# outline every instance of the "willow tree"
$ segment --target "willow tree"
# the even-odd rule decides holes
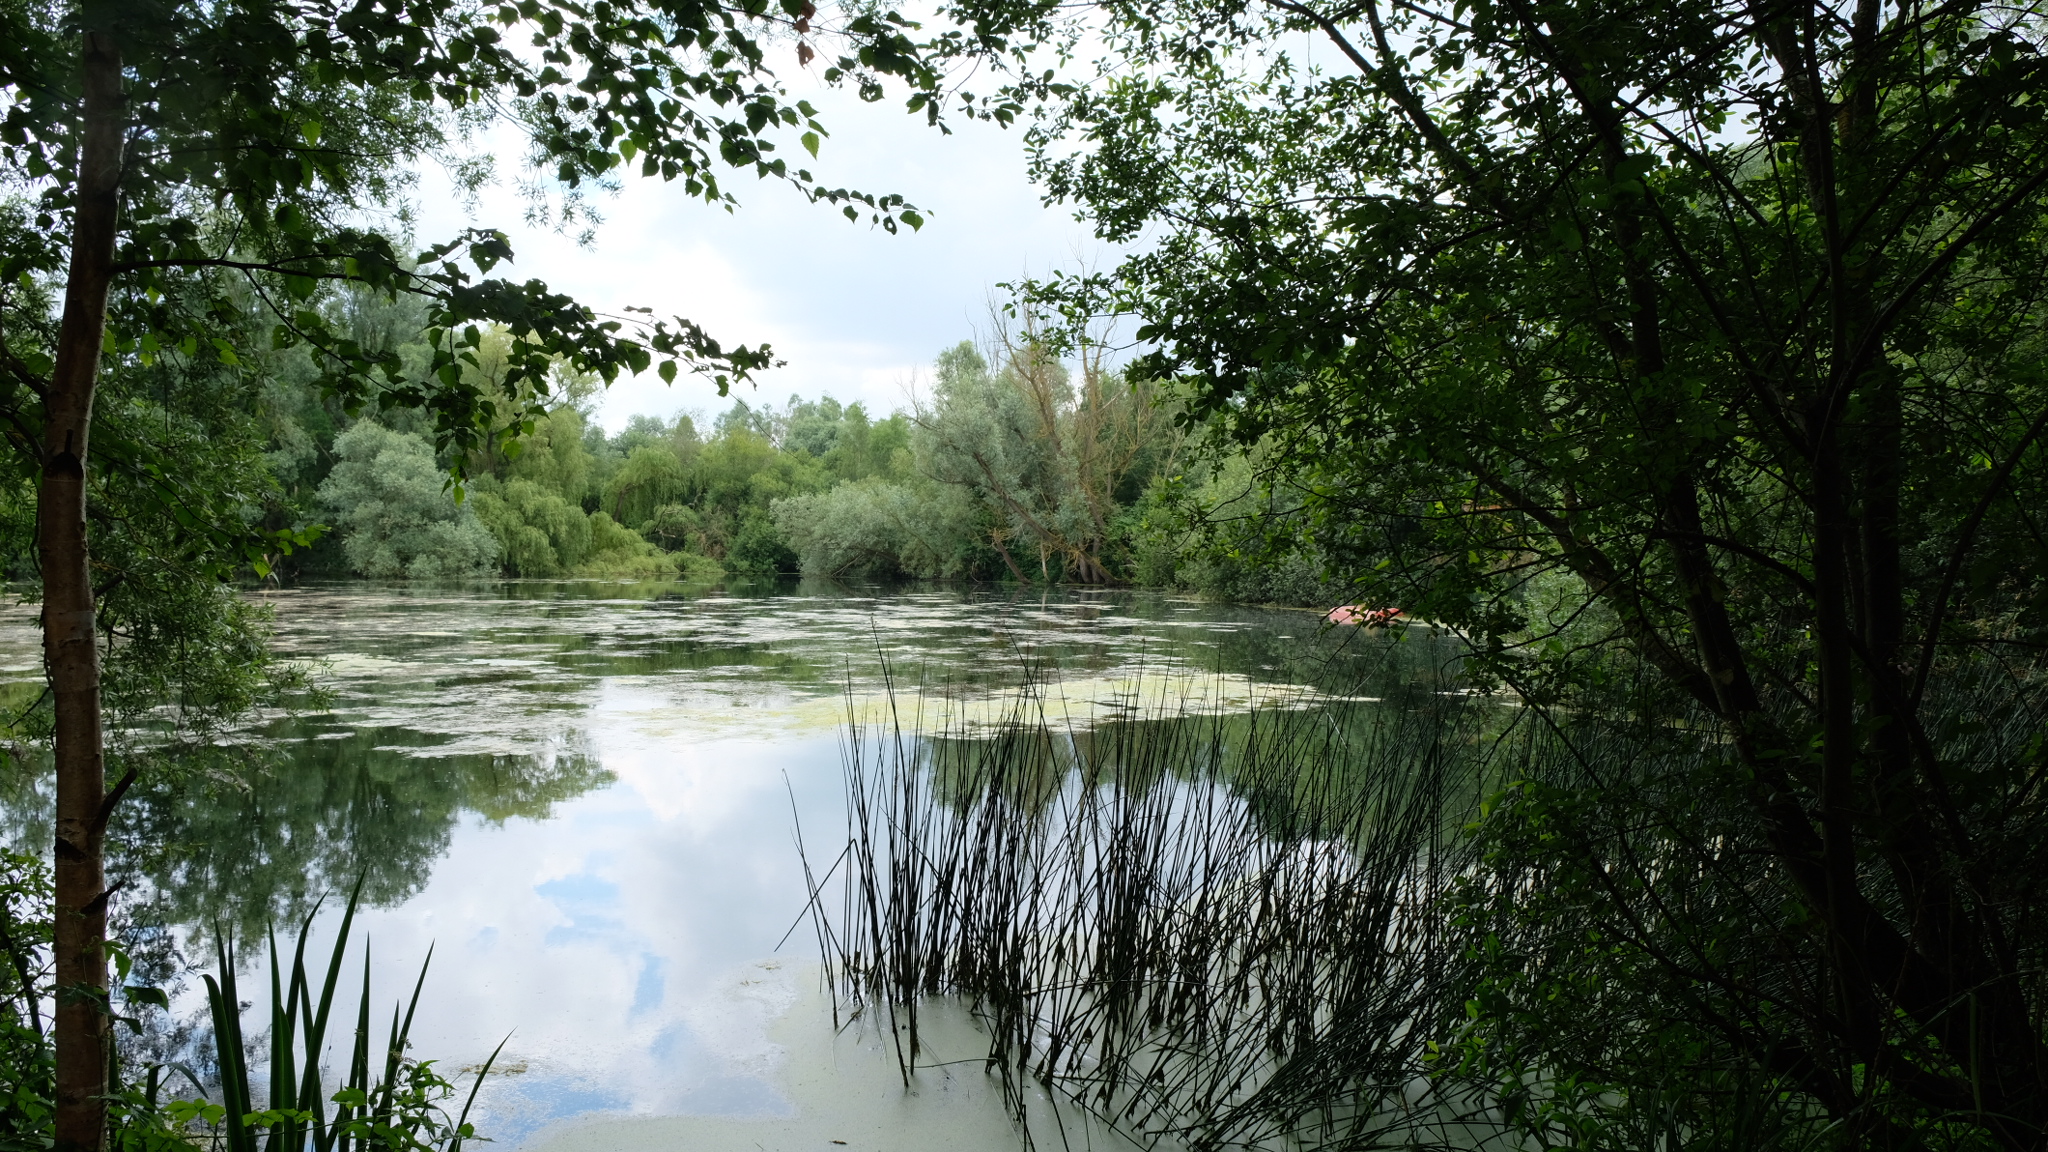
[[[1039,336],[1035,319],[1028,317],[1021,334],[998,327],[997,368],[967,341],[940,354],[932,395],[913,415],[918,466],[933,480],[963,491],[987,510],[989,541],[1017,581],[1053,580],[1055,559],[1063,577],[1091,585],[1119,582],[1107,558],[1116,540],[1118,511],[1133,502],[1154,473],[1170,465],[1179,441],[1168,410],[1146,383],[1130,386],[1104,363],[1100,344],[1081,344],[1078,379]],[[1020,566],[1011,544],[1031,546],[1037,553]]]
[[[1083,8],[967,0],[963,51],[1036,43],[1107,46],[1106,66],[1076,80],[1031,69],[1014,93],[1039,101],[1037,175],[1135,253],[1108,274],[1039,284],[1038,307],[1135,315],[1144,372],[1181,383],[1195,411],[1271,445],[1321,511],[1321,541],[1348,552],[1363,594],[1466,629],[1493,667],[1537,698],[1624,666],[1718,726],[1728,810],[1706,823],[1635,824],[1643,844],[1607,843],[1582,861],[1594,882],[1616,884],[1601,937],[1667,977],[1702,1029],[1840,1121],[1850,1140],[1904,1143],[1951,1123],[2010,1148],[2038,1148],[2048,1128],[2048,1054],[2038,744],[2047,536],[2042,527],[2048,250],[2048,69],[2042,4],[1855,0],[1106,0]],[[1746,911],[1707,934],[1689,930],[1691,874]],[[1531,586],[1574,591],[1538,612]]]
[[[327,388],[351,406],[413,406],[432,411],[442,448],[463,455],[506,428],[499,397],[529,395],[539,417],[551,361],[609,379],[655,366],[671,380],[680,366],[709,374],[722,388],[773,362],[765,348],[727,348],[689,321],[603,317],[538,283],[491,275],[512,254],[502,233],[474,229],[411,255],[369,226],[402,192],[400,177],[417,158],[449,149],[457,129],[495,118],[524,130],[533,166],[568,190],[637,169],[713,203],[730,201],[719,173],[747,170],[890,228],[921,221],[901,200],[824,187],[783,155],[779,143],[816,152],[822,131],[806,102],[788,100],[766,63],[770,46],[804,65],[824,51],[824,75],[874,97],[889,74],[929,85],[895,16],[867,8],[827,22],[805,1],[579,3],[569,0],[188,3],[184,0],[16,0],[0,7],[0,164],[15,194],[31,199],[38,229],[2,255],[6,281],[41,278],[61,287],[61,315],[48,341],[31,330],[0,333],[0,398],[17,436],[39,460],[38,541],[47,670],[54,700],[57,794],[55,923],[57,1148],[102,1146],[109,1024],[103,943],[108,893],[102,860],[107,819],[132,777],[106,788],[95,573],[88,532],[94,488],[90,449],[96,384],[105,364],[176,359],[236,362],[253,300],[273,346],[311,345]],[[429,301],[433,358],[422,375],[357,344],[313,306],[323,286],[343,281]],[[493,323],[514,337],[503,392],[481,391],[462,370]]]

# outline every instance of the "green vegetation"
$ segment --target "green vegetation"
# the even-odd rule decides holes
[[[1023,55],[999,101],[1029,105],[1035,177],[1127,253],[1112,269],[1027,285],[1016,306],[1063,318],[1130,317],[1143,352],[1131,366],[1265,470],[1269,531],[1307,541],[1364,601],[1458,628],[1474,688],[1514,693],[1539,741],[1502,747],[1511,771],[1470,820],[1469,884],[1431,907],[1437,924],[1468,928],[1443,1003],[1400,1026],[1427,1029],[1435,1064],[1335,1063],[1349,1084],[1309,1077],[1313,1056],[1278,1065],[1310,1094],[1246,1104],[1339,1119],[1398,1105],[1381,1073],[1473,1087],[1528,1147],[2038,1148],[2048,1128],[2048,956],[2041,765],[2048,544],[2039,516],[2048,477],[2042,334],[2048,299],[2048,10],[2041,5],[1480,0],[1116,0],[1060,5],[957,3],[961,51],[993,62]],[[1347,1045],[1361,1055],[1389,1036],[1368,1012]],[[1318,1008],[1341,1023],[1355,1002],[1338,996]]]
[[[441,156],[475,185],[488,169],[464,144],[493,123],[524,136],[528,165],[551,178],[548,215],[580,215],[580,190],[632,165],[713,204],[733,204],[719,177],[728,168],[779,182],[892,230],[922,220],[901,198],[830,187],[777,153],[779,144],[816,152],[823,129],[808,102],[788,100],[765,61],[763,43],[797,35],[804,63],[823,55],[823,78],[879,99],[884,78],[901,78],[928,103],[938,85],[894,12],[868,8],[818,18],[815,6],[637,3],[596,16],[575,2],[484,7],[434,0],[400,9],[324,3],[284,7],[27,0],[0,8],[0,409],[14,473],[35,498],[33,561],[42,600],[55,782],[56,1147],[65,1152],[100,1149],[106,1136],[106,825],[132,776],[108,786],[101,649],[114,647],[118,589],[151,604],[150,585],[100,568],[126,534],[144,542],[135,571],[155,569],[215,619],[234,620],[221,557],[241,553],[260,574],[308,535],[239,519],[252,494],[204,439],[182,454],[147,422],[125,443],[101,385],[124,375],[229,375],[267,350],[305,349],[318,394],[350,412],[424,411],[435,447],[460,466],[545,412],[550,373],[702,372],[724,389],[775,362],[766,348],[727,348],[689,320],[606,319],[537,281],[504,277],[512,252],[502,232],[476,227],[406,254],[391,233],[418,157]],[[474,568],[480,538],[406,490],[362,555],[368,565],[443,573]],[[410,369],[393,349],[359,341],[345,313],[319,307],[321,291],[342,286],[424,307],[424,361]],[[505,330],[503,371],[488,389],[475,373],[485,331]],[[137,504],[110,510],[108,473],[127,473]],[[618,534],[600,533],[600,556],[630,547]],[[156,514],[110,530],[108,513]]]
[[[933,394],[913,410],[875,419],[862,405],[795,398],[779,409],[737,402],[703,431],[696,416],[636,417],[611,437],[590,422],[594,383],[558,370],[555,390],[567,399],[536,411],[502,383],[510,336],[495,330],[483,336],[470,372],[508,415],[493,448],[468,458],[459,490],[444,475],[457,460],[435,457],[416,417],[354,418],[316,392],[302,354],[275,356],[264,400],[267,458],[284,494],[268,504],[269,523],[329,529],[319,545],[279,562],[288,574],[424,579],[481,577],[656,579],[791,575],[870,580],[937,579],[1189,587],[1234,599],[1320,602],[1338,591],[1313,551],[1288,540],[1275,561],[1270,528],[1247,511],[1276,503],[1252,459],[1214,437],[1196,452],[1155,390],[1089,361],[1070,371],[1037,339],[999,342],[995,363],[965,342],[938,357]],[[409,318],[384,307],[357,317],[356,326],[408,364],[425,363],[427,347],[401,329]],[[329,306],[338,312],[363,302],[341,296]]]
[[[1018,581],[1109,582],[1105,555],[1122,543],[1113,529],[1119,488],[1128,496],[1141,490],[1173,439],[1155,431],[1166,423],[1147,392],[1125,388],[1121,379],[1090,364],[1077,391],[1067,371],[1034,342],[1008,344],[996,367],[966,343],[939,357],[933,395],[910,419],[904,454],[860,483],[778,504],[775,515],[808,574],[991,578],[999,574]]]
[[[500,544],[472,510],[459,506],[447,490],[444,476],[425,441],[365,420],[337,437],[333,445],[336,466],[316,492],[320,503],[330,509],[341,532],[342,547],[351,569],[371,577],[428,579],[479,576],[491,570]]]
[[[1082,355],[1077,371],[1054,359],[1047,343],[1028,330],[1020,340],[1003,335],[993,359],[965,342],[937,358],[932,395],[869,434],[864,420],[823,457],[830,466],[839,452],[859,465],[837,464],[838,485],[773,502],[774,522],[806,576],[948,579],[1190,588],[1236,600],[1318,603],[1341,591],[1311,542],[1277,538],[1272,524],[1255,514],[1285,503],[1248,453],[1226,439],[1188,436],[1172,404],[1153,387]],[[803,427],[793,406],[788,427]]]
[[[1440,682],[1408,683],[1441,655],[1431,643],[1379,645],[1372,687],[1399,702],[1219,716],[1149,715],[1070,734],[1026,703],[997,738],[924,740],[895,730],[855,730],[850,749],[855,826],[841,920],[827,926],[828,962],[842,990],[892,1038],[907,1071],[919,1062],[918,1003],[937,994],[962,997],[987,1028],[989,1067],[1020,1114],[1043,1086],[1094,1109],[1143,1139],[1175,1135],[1191,1147],[1478,1148],[1519,1145],[1488,1084],[1442,1074],[1440,1046],[1464,1021],[1473,930],[1442,915],[1458,883],[1481,866],[1484,848],[1455,829],[1479,813],[1497,753],[1528,752],[1530,731],[1502,747],[1503,711],[1496,703],[1433,692]]]
[[[54,1079],[10,1074],[16,1101],[50,1101],[60,1152],[101,1148],[108,1127],[107,824],[141,772],[293,687],[230,581],[284,571],[417,579],[772,574],[1195,586],[1238,597],[1359,598],[1458,630],[1469,689],[1515,695],[1514,723],[1434,726],[1352,784],[1303,778],[1324,751],[1305,744],[1238,778],[1265,799],[1322,795],[1341,815],[1274,824],[1189,823],[1134,783],[1105,817],[1153,837],[1063,858],[1101,904],[1055,906],[1061,933],[1009,931],[1066,879],[1008,867],[1051,858],[1003,803],[965,813],[987,836],[904,849],[972,872],[970,935],[890,917],[953,915],[922,889],[871,907],[874,996],[961,989],[996,1006],[998,1063],[1058,1084],[1090,1075],[1089,1100],[1233,1139],[1257,1126],[1306,1138],[1459,1142],[1480,1122],[1531,1145],[2035,1150],[2048,1132],[2048,808],[2043,807],[2048,435],[2048,7],[1601,0],[958,0],[932,35],[872,6],[671,4],[138,5],[31,1],[0,5],[0,385],[4,560],[42,602],[48,688],[9,728],[55,762]],[[406,188],[390,157],[448,153],[490,121],[524,132],[551,216],[630,167],[721,205],[725,167],[779,181],[890,229],[922,219],[899,199],[830,188],[786,159],[824,131],[764,65],[784,37],[870,99],[899,77],[915,110],[1025,121],[1035,177],[1126,254],[1112,271],[1027,285],[998,351],[943,353],[929,399],[887,419],[825,400],[593,432],[587,397],[621,372],[701,370],[724,392],[774,364],[765,348],[726,348],[689,321],[613,320],[500,270],[512,253],[484,228],[405,253],[387,229]],[[1208,861],[1219,844],[1256,866],[1160,898],[1159,871]],[[1142,355],[1113,372],[1088,326],[1133,316]],[[1118,752],[1161,780],[1227,745]],[[1100,1008],[1018,1008],[1038,986],[1100,993]],[[983,63],[1000,77],[971,97],[935,67]]]
[[[427,980],[426,962],[407,1002],[395,1008],[383,1045],[372,1041],[372,992],[366,963],[355,1012],[342,1021],[332,1016],[361,885],[343,907],[334,947],[324,969],[307,969],[306,941],[320,901],[307,908],[288,965],[280,956],[274,931],[258,931],[269,943],[270,1010],[264,1035],[270,1052],[267,1082],[250,1068],[251,1039],[243,1031],[235,949],[226,937],[215,942],[216,973],[203,976],[212,1029],[205,1051],[159,1060],[121,1059],[110,1079],[108,1147],[116,1152],[254,1152],[258,1148],[295,1152],[456,1152],[476,1134],[466,1117],[496,1054],[479,1069],[459,1113],[451,1117],[445,1107],[456,1090],[432,1065],[408,1055],[410,1029]],[[0,852],[0,938],[8,959],[0,980],[0,1146],[10,1151],[46,1148],[53,1112],[53,1054],[43,1007],[53,995],[47,961],[49,882],[47,865],[27,854]],[[172,1004],[163,989],[129,981],[136,969],[126,949],[114,949],[117,994],[109,1008],[139,1036],[144,1031],[138,1016],[166,1014]],[[331,1092],[325,1083],[331,1025],[354,1026],[348,1068]]]
[[[51,934],[48,913],[52,896],[47,866],[30,854],[0,848],[0,947],[6,954],[0,958],[0,1149],[37,1148],[54,1115],[54,1089],[44,996],[49,984],[48,948]]]
[[[458,1115],[451,1119],[440,1105],[454,1095],[454,1088],[431,1064],[407,1056],[408,1038],[432,958],[427,958],[401,1016],[397,1005],[382,1048],[373,1047],[369,973],[366,952],[348,1072],[330,1097],[323,1086],[330,1015],[360,893],[348,899],[325,970],[309,976],[304,952],[317,905],[303,919],[288,970],[281,961],[274,932],[268,934],[270,971],[269,1076],[261,1111],[247,1059],[233,948],[223,939],[216,949],[219,978],[205,976],[221,1101],[175,1101],[156,1107],[157,1069],[152,1068],[143,1094],[128,1093],[123,1102],[142,1114],[122,1116],[117,1138],[123,1146],[154,1150],[198,1145],[193,1131],[202,1126],[231,1152],[256,1152],[260,1136],[262,1148],[309,1152],[391,1150],[395,1152],[457,1152],[475,1133],[466,1118],[497,1053],[482,1064]]]

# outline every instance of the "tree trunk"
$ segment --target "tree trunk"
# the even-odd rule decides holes
[[[89,31],[83,37],[83,124],[70,266],[55,361],[46,401],[43,465],[38,505],[38,556],[42,575],[45,657],[55,704],[54,748],[57,788],[54,921],[56,1100],[55,1135],[57,1152],[98,1152],[104,1145],[110,1035],[105,956],[106,901],[103,842],[110,806],[105,788],[95,609],[86,534],[86,467],[89,429],[112,273],[123,151],[121,61],[111,36]]]

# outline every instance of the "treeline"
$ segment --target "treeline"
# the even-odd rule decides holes
[[[999,333],[987,350],[966,341],[938,356],[930,389],[909,409],[878,418],[860,405],[793,397],[780,408],[737,402],[703,428],[695,416],[637,417],[610,436],[591,419],[599,384],[558,369],[545,402],[501,384],[512,349],[504,332],[486,332],[464,371],[495,400],[498,422],[485,450],[460,460],[435,454],[429,415],[407,410],[351,414],[322,392],[311,353],[289,349],[268,366],[261,407],[273,485],[263,513],[272,529],[324,525],[327,533],[309,550],[274,559],[286,574],[394,579],[530,578],[717,579],[727,575],[798,575],[865,581],[951,580],[1179,587],[1233,599],[1317,602],[1332,595],[1312,548],[1271,539],[1276,500],[1251,453],[1209,451],[1168,398],[1089,357],[1066,365],[1031,337]],[[421,316],[368,296],[335,300],[363,348],[424,367],[430,353]]]
[[[508,335],[491,330],[462,371],[493,398],[494,424],[484,450],[459,458],[435,454],[429,415],[407,410],[352,415],[322,393],[310,354],[286,355],[274,365],[262,405],[276,487],[264,514],[275,524],[319,524],[331,529],[312,549],[281,562],[292,574],[425,579],[513,577],[715,578],[727,571],[770,574],[794,565],[773,526],[771,503],[883,469],[904,438],[902,420],[872,423],[858,406],[794,402],[782,413],[758,413],[739,402],[704,435],[688,415],[669,420],[638,416],[612,437],[590,420],[598,382],[557,368],[540,405],[531,389],[508,389],[501,383],[512,349]],[[342,300],[357,338],[372,353],[395,351],[409,368],[428,359],[421,318],[371,297]]]
[[[700,580],[798,575],[855,581],[938,580],[1178,588],[1241,602],[1335,603],[1343,592],[1318,544],[1301,533],[1303,501],[1266,462],[1269,449],[1216,437],[1152,384],[1134,381],[1091,355],[1063,363],[1028,329],[944,350],[911,408],[884,416],[825,397],[770,406],[737,401],[715,418],[638,416],[610,435],[592,419],[602,383],[556,366],[542,386],[507,384],[517,349],[503,330],[485,330],[459,364],[463,385],[485,396],[482,447],[461,456],[436,446],[435,413],[405,401],[433,366],[432,330],[419,303],[345,290],[309,302],[362,358],[396,357],[388,404],[351,404],[330,388],[331,356],[306,344],[267,348],[252,318],[248,338],[226,348],[138,342],[108,371],[96,450],[106,467],[94,486],[95,559],[109,579],[103,610],[144,672],[169,666],[155,647],[209,635],[208,651],[254,651],[228,585],[254,578],[484,579],[489,578]],[[0,560],[11,580],[34,581],[35,458],[27,447],[0,499]],[[249,690],[245,659],[175,693],[232,712]],[[161,675],[146,674],[135,707],[159,696]]]

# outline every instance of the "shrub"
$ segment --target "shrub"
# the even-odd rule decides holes
[[[656,508],[652,516],[640,524],[639,530],[642,535],[670,551],[705,552],[706,532],[703,517],[694,509],[686,505],[670,503]]]
[[[352,570],[369,577],[425,579],[462,578],[490,575],[500,556],[500,544],[473,510],[458,504],[427,443],[415,436],[393,431],[371,421],[361,421],[338,436],[333,444],[338,462],[317,493],[341,530],[344,556]]]
[[[533,481],[516,478],[501,484],[487,477],[476,480],[469,502],[500,543],[506,566],[516,575],[532,577],[556,577],[580,565],[591,552],[592,529],[590,519],[580,507]]]
[[[886,577],[910,573],[904,554],[910,533],[907,522],[912,513],[910,493],[902,486],[871,480],[845,484],[823,493],[780,500],[773,505],[774,519],[805,575]]]
[[[763,575],[799,571],[799,560],[773,518],[759,509],[748,508],[744,513],[727,552],[726,565],[734,571]]]
[[[605,486],[602,496],[602,509],[622,524],[637,524],[652,517],[658,508],[679,501],[684,497],[688,478],[681,459],[665,446],[647,445],[634,448],[624,463]]]
[[[675,560],[630,529],[615,522],[609,514],[601,511],[589,515],[590,551],[586,559],[573,570],[577,576],[623,579],[669,579],[676,576],[678,568]]]

